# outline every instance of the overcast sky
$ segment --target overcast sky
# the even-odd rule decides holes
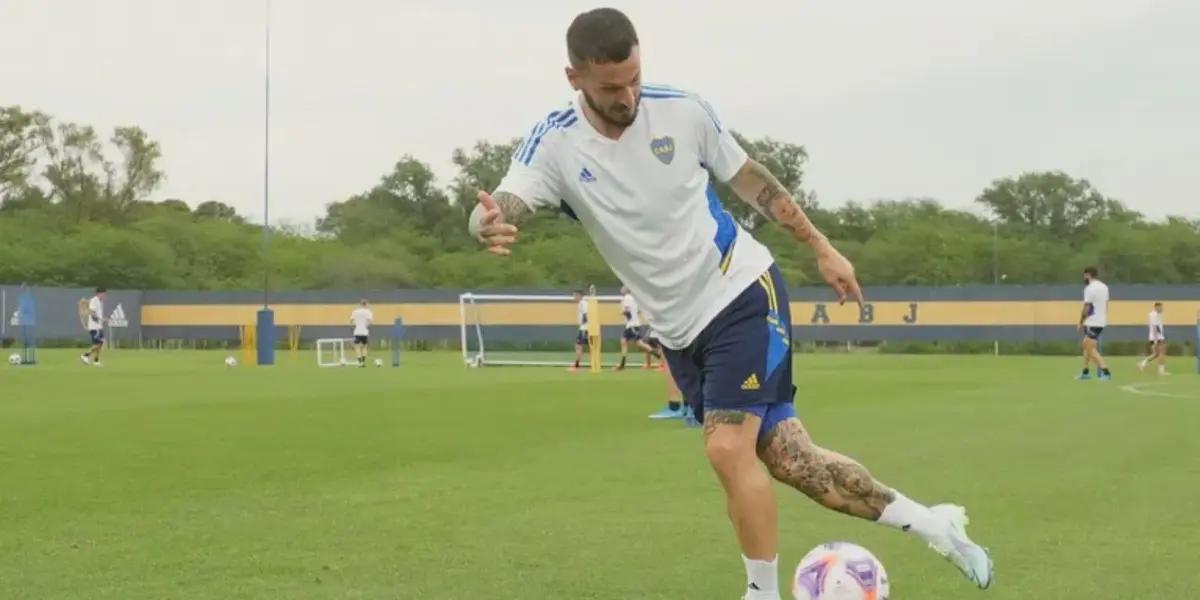
[[[1200,34],[1200,3],[1193,0],[862,0],[855,2],[800,0],[649,0],[610,4],[627,11],[640,31],[646,80],[694,90],[705,96],[732,127],[752,137],[768,136],[806,145],[810,154],[808,183],[823,203],[922,196],[965,208],[991,180],[1026,170],[1063,169],[1153,217],[1178,213],[1200,218]],[[273,0],[271,216],[307,224],[328,204],[368,188],[406,152],[432,164],[444,184],[455,174],[448,158],[455,147],[518,136],[572,94],[562,75],[565,28],[576,13],[598,5],[574,0],[443,0]],[[95,125],[107,136],[117,125],[139,125],[162,144],[167,179],[158,197],[224,201],[261,220],[265,10],[259,0],[0,0],[0,105],[16,104],[66,120]]]

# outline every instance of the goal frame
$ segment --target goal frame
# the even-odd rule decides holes
[[[346,358],[345,348],[347,344],[353,345],[353,338],[321,338],[316,341],[316,355],[318,367],[324,368],[348,366],[358,366],[357,361],[353,361]],[[323,361],[323,349],[326,345],[330,346],[330,352],[334,355],[334,360],[330,362]]]
[[[477,306],[476,301],[549,302],[574,302],[574,296],[565,294],[482,294],[471,292],[464,292],[459,295],[460,329],[460,341],[464,365],[471,367],[494,366],[537,366],[568,367],[573,365],[573,361],[543,360],[520,360],[488,359],[483,332],[483,325],[480,321],[478,309],[474,311],[472,320],[468,308]],[[589,295],[587,298],[606,303],[611,302],[620,303],[623,296],[615,295]],[[473,351],[468,344],[473,335],[477,348]],[[568,326],[577,327],[574,323]]]

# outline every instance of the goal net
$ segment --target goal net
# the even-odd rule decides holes
[[[577,305],[572,295],[516,295],[463,293],[459,297],[462,353],[466,365],[474,366],[572,366],[575,359],[575,342],[579,332]],[[589,296],[598,308],[598,314],[589,313],[589,321],[598,321],[600,328],[600,363],[602,367],[616,367],[620,359],[620,339],[624,326],[620,296]],[[638,366],[642,361],[640,351],[631,343],[629,353],[629,366]],[[593,354],[585,347],[581,363],[582,368],[591,367]]]
[[[346,350],[347,346],[352,347],[353,339],[337,338],[323,338],[316,341],[317,358],[318,366],[323,367],[358,366],[356,359],[348,357]]]

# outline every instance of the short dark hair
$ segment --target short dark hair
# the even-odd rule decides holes
[[[1099,272],[1097,268],[1093,266],[1088,266],[1083,269],[1084,273],[1092,277],[1098,277]]]
[[[1163,304],[1164,303],[1160,301],[1156,301],[1154,304],[1155,307],[1161,307]]]
[[[95,291],[97,294],[101,293],[105,293],[107,292],[106,288],[102,287],[97,287]]]
[[[611,8],[598,8],[580,14],[573,20],[568,29],[566,37],[569,60],[573,66],[580,67],[587,63],[619,63],[629,58],[634,47],[640,44],[632,23],[627,16],[618,10]]]

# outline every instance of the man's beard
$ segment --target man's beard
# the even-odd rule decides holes
[[[583,91],[585,101],[597,116],[607,124],[622,128],[630,126],[636,120],[638,99],[635,97],[635,104],[629,112],[619,116],[613,116],[607,111],[598,106],[586,91]]]

